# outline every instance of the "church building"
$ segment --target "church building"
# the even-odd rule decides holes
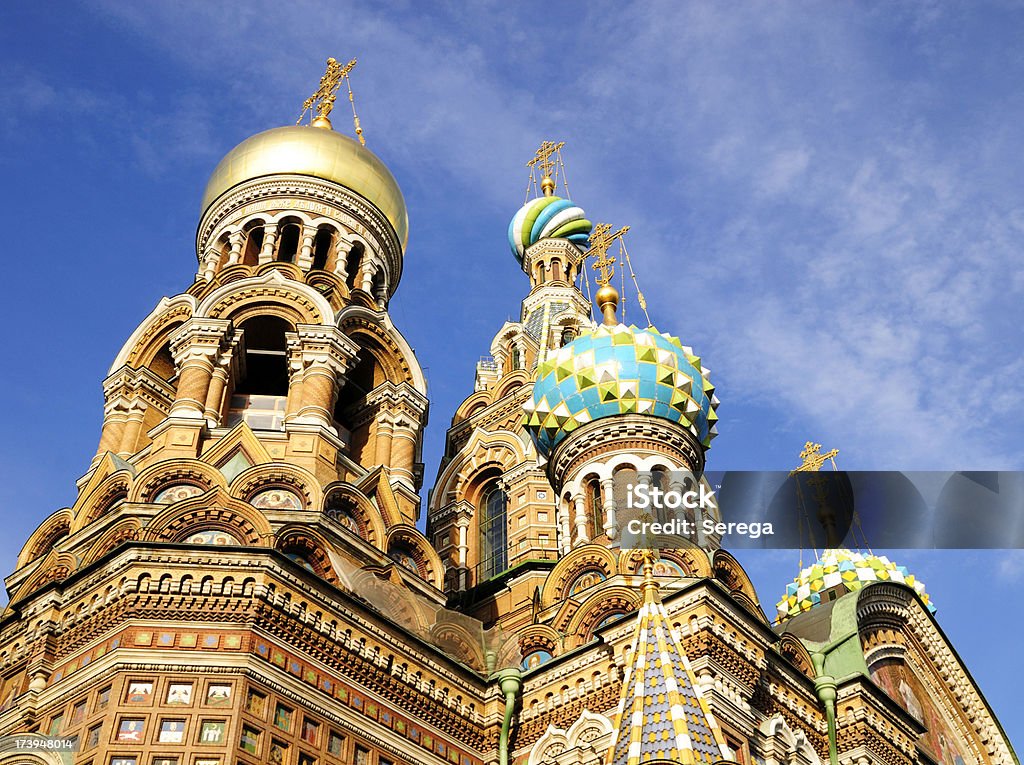
[[[422,367],[387,308],[401,281],[409,224],[403,195],[393,174],[361,141],[333,129],[330,109],[351,68],[331,59],[319,89],[306,103],[310,124],[274,128],[245,139],[219,161],[203,193],[197,232],[195,281],[159,303],[128,336],[104,380],[103,426],[71,507],[25,509],[40,520],[5,581],[9,600],[0,621],[0,765],[641,765],[646,762],[766,765],[1009,765],[1018,761],[994,714],[940,628],[920,581],[884,556],[835,548],[798,574],[770,619],[737,558],[711,541],[663,549],[625,545],[615,475],[701,475],[716,431],[718,397],[703,356],[670,333],[622,322],[612,276],[625,230],[595,223],[559,188],[560,144],[544,143],[532,164],[533,192],[494,240],[492,271],[524,285],[520,318],[500,326],[447,430],[445,451],[426,488],[422,449],[430,399]],[[600,289],[585,293],[594,265]]]

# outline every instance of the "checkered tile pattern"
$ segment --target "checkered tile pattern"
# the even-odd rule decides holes
[[[841,585],[843,594],[859,590],[868,584],[879,581],[891,581],[903,583],[913,588],[931,612],[935,611],[923,584],[903,566],[899,566],[883,556],[866,555],[845,549],[826,550],[816,563],[803,569],[795,580],[787,586],[786,594],[777,605],[778,619],[782,621],[807,610],[822,602],[822,595]]]
[[[619,414],[635,413],[661,417],[682,424],[707,448],[716,434],[717,402],[707,369],[689,347],[682,345],[678,338],[658,332],[653,326],[644,329],[620,324],[611,327],[602,325],[592,332],[586,333],[548,357],[537,369],[532,399],[524,403],[524,424],[542,455],[547,456],[574,429],[590,421]]]
[[[726,758],[724,738],[704,698],[663,606],[660,602],[647,602],[640,609],[633,645],[632,661],[628,669],[618,710],[617,734],[612,749],[611,765],[635,765],[652,760],[663,759],[685,764],[714,763]]]

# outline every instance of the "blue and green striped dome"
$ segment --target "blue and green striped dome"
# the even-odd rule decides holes
[[[515,215],[509,225],[508,238],[514,256],[521,262],[528,247],[544,238],[565,238],[581,247],[586,247],[592,227],[591,221],[587,219],[584,211],[569,200],[554,196],[543,196],[527,202]]]
[[[532,398],[524,403],[524,425],[542,455],[547,457],[570,432],[587,422],[620,414],[644,414],[662,418],[684,425],[706,449],[716,434],[718,400],[701,360],[676,338],[650,327],[643,329],[619,324],[614,326],[602,325],[561,348],[537,368]]]

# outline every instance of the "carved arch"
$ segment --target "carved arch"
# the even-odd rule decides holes
[[[130,490],[128,499],[132,502],[144,502],[151,503],[160,491],[170,485],[180,483],[195,485],[205,491],[217,487],[226,489],[227,485],[223,474],[214,466],[199,460],[178,458],[171,460],[166,460],[153,464],[138,474]]]
[[[387,313],[373,308],[350,304],[339,312],[336,323],[342,332],[361,345],[360,339],[376,341],[386,352],[391,364],[390,370],[385,366],[388,379],[396,383],[403,381],[409,382],[418,392],[426,397],[427,393],[426,380],[412,349],[404,337],[392,323]]]
[[[593,632],[601,621],[611,615],[630,613],[638,609],[641,603],[641,595],[633,588],[622,586],[601,588],[586,600],[566,624],[564,631],[568,636],[579,636],[578,645],[589,641],[593,636]]]
[[[265,274],[228,283],[207,295],[196,308],[195,316],[205,318],[231,318],[236,325],[255,315],[270,315],[277,316],[293,324],[328,324],[334,315],[327,300],[315,290],[301,281],[296,281],[283,276],[276,268]]]
[[[264,547],[272,536],[272,530],[266,518],[250,505],[230,496],[222,489],[218,488],[199,496],[177,503],[152,519],[145,528],[145,539],[156,541],[182,541],[192,529],[218,529],[234,535],[244,544]]]
[[[439,589],[442,587],[444,567],[439,555],[420,532],[415,527],[405,524],[391,526],[388,530],[386,538],[386,549],[389,555],[394,545],[401,545],[409,549],[417,564],[421,577]]]
[[[352,531],[375,547],[381,548],[386,535],[385,525],[379,511],[365,495],[348,483],[336,482],[324,487],[323,513],[329,517],[332,510],[345,510],[350,513],[358,528]]]
[[[98,540],[94,542],[83,560],[83,566],[89,565],[102,557],[126,541],[139,539],[141,535],[141,525],[138,519],[133,517],[129,517],[119,521],[102,535]]]
[[[295,492],[304,503],[303,509],[313,509],[323,506],[323,493],[315,476],[307,470],[296,465],[279,462],[255,465],[240,473],[231,483],[228,490],[232,496],[249,502],[253,495],[266,488],[284,488]]]
[[[73,520],[73,514],[71,508],[64,508],[54,513],[44,520],[30,536],[23,546],[17,562],[18,569],[34,560],[41,557],[47,552],[61,539],[70,534]]]
[[[149,362],[162,345],[158,340],[165,340],[175,327],[191,318],[195,309],[195,298],[187,294],[181,294],[171,298],[163,297],[154,309],[140,324],[126,341],[118,353],[108,371],[108,375],[126,365],[136,367],[144,366]]]
[[[127,470],[121,470],[109,476],[86,497],[84,502],[78,508],[75,519],[72,525],[72,533],[80,530],[107,513],[117,503],[128,498],[133,478]]]
[[[805,646],[791,634],[784,634],[778,644],[778,651],[784,657],[800,672],[813,681],[816,677],[811,657]]]
[[[312,567],[315,573],[321,578],[337,586],[340,582],[328,553],[328,543],[321,535],[308,527],[296,525],[288,525],[278,531],[275,545],[276,549],[286,554],[293,553],[301,555]]]
[[[64,580],[72,574],[78,567],[78,561],[75,556],[67,552],[59,552],[51,550],[41,563],[34,573],[18,590],[16,594],[11,600],[12,604],[25,598],[41,588],[52,582],[59,582]]]
[[[568,597],[568,588],[582,574],[589,570],[599,571],[608,579],[620,571],[615,555],[606,545],[588,544],[575,548],[558,562],[548,575],[542,589],[542,607],[547,607]]]
[[[722,549],[714,550],[712,561],[712,569],[714,578],[722,582],[730,591],[740,591],[760,609],[758,597],[751,581],[742,567],[731,554]]]

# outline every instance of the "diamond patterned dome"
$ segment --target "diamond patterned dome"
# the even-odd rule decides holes
[[[718,400],[701,360],[676,338],[650,327],[643,329],[619,324],[612,326],[603,325],[564,346],[537,368],[532,398],[524,403],[524,424],[542,455],[548,456],[569,433],[587,422],[620,414],[642,414],[664,418],[683,425],[707,448],[716,434]]]
[[[867,585],[879,581],[890,581],[903,583],[915,590],[930,611],[935,611],[923,584],[903,566],[897,565],[884,556],[867,555],[845,549],[825,550],[819,562],[803,569],[794,581],[787,586],[786,594],[777,605],[779,622],[783,621],[802,612],[809,610],[823,601],[832,600],[841,595],[861,589]],[[834,597],[822,596],[832,590],[839,587],[838,593]]]

